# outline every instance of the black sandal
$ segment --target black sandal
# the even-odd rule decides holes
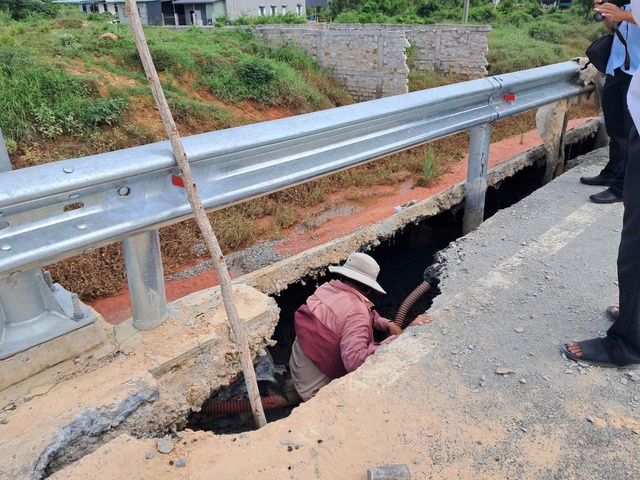
[[[618,368],[619,366],[613,363],[610,358],[603,345],[601,337],[577,342],[581,349],[582,353],[580,357],[570,352],[566,343],[561,348],[562,353],[569,359],[573,361],[606,368]]]
[[[618,320],[619,318],[619,307],[614,305],[613,306],[609,306],[605,311],[609,319],[614,322]]]

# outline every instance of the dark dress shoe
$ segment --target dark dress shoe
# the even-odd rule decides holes
[[[580,182],[587,185],[598,186],[610,186],[613,182],[615,178],[610,178],[601,176],[601,175],[590,177],[581,177]]]
[[[616,195],[609,190],[611,189],[607,189],[600,193],[594,194],[589,197],[591,201],[595,203],[602,204],[607,204],[619,202],[623,201],[623,198]]]

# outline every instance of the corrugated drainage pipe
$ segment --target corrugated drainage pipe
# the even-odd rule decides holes
[[[414,289],[403,302],[399,308],[395,318],[394,323],[401,328],[404,329],[405,327],[404,323],[408,312],[415,302],[430,289],[430,282],[424,281]]]
[[[248,399],[242,399],[240,400],[232,400],[215,403],[205,402],[202,407],[201,413],[210,414],[229,414],[251,412],[251,406]],[[261,397],[262,406],[264,410],[269,410],[298,404],[294,399],[288,399],[278,395],[274,395],[267,397]]]

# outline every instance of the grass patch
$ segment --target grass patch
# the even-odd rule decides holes
[[[438,87],[452,84],[468,80],[467,78],[459,75],[442,75],[432,71],[410,71],[408,77],[408,87],[410,92]]]
[[[283,205],[283,207],[278,210],[273,218],[278,229],[287,229],[294,226],[298,222],[296,211],[294,207],[290,205]]]
[[[584,17],[570,11],[555,11],[546,13],[532,8],[526,9],[515,9],[507,13],[503,13],[492,25],[493,29],[488,38],[489,50],[487,55],[489,75],[493,75],[532,68],[568,60],[575,57],[584,56],[585,49],[593,40],[604,32],[602,24],[591,21],[585,21]]]
[[[428,186],[431,182],[437,178],[438,174],[437,162],[433,148],[431,145],[428,145],[426,153],[423,160],[424,164],[422,172],[422,176],[417,180],[416,185],[419,186]]]
[[[492,75],[538,67],[554,63],[569,58],[569,53],[563,45],[553,44],[531,37],[526,29],[515,27],[506,27],[499,30],[491,31],[490,36],[491,41],[487,59],[489,63],[488,72]],[[516,50],[519,54],[513,54]]]
[[[204,122],[213,124],[213,129],[221,129],[228,128],[235,125],[235,117],[226,109],[214,104],[208,104],[191,99],[175,98],[168,98],[168,103],[171,111],[176,122],[192,127],[196,127]]]
[[[0,16],[0,106],[3,112],[0,124],[6,139],[17,143],[17,151],[30,150],[28,142],[58,141],[64,137],[83,138],[98,130],[103,133],[125,121],[128,105],[148,103],[143,98],[151,99],[151,92],[141,65],[129,25],[107,23],[108,16],[95,15],[88,18],[79,12],[69,12],[69,17],[51,20],[41,19],[35,25]],[[254,39],[250,29],[222,30],[211,31],[193,28],[178,31],[154,28],[145,31],[151,54],[176,120],[191,134],[256,122],[263,118],[231,112],[248,100],[270,107],[284,107],[298,114],[350,103],[351,99],[331,77],[330,72],[320,69],[314,60],[290,44],[267,46]],[[130,146],[135,146],[139,136],[132,135]],[[104,33],[114,34],[115,38],[102,38]],[[14,167],[30,163],[14,161]],[[213,96],[220,102],[211,104]]]
[[[90,82],[80,77],[75,77],[62,70],[41,65],[35,57],[21,52],[12,53],[0,51],[0,105],[3,113],[1,126],[7,137],[17,142],[27,142],[32,140],[35,134],[47,139],[56,139],[63,135],[84,136],[105,125],[115,125],[120,121],[128,106],[128,100],[124,98],[102,98],[95,95]]]

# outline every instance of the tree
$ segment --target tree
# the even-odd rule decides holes
[[[52,3],[52,0],[0,0],[0,11],[7,11],[14,20],[22,20],[34,14],[52,18],[56,16],[59,10],[59,6]]]
[[[440,7],[439,3],[435,0],[425,0],[419,4],[416,10],[417,15],[423,18],[427,18],[437,11]]]
[[[390,2],[390,6],[386,14],[390,16],[401,15],[410,15],[415,13],[416,3],[418,3],[413,0],[394,0]]]
[[[574,7],[579,13],[579,14],[585,18],[585,20],[593,16],[593,0],[577,0],[573,2]]]
[[[361,6],[365,0],[328,0],[327,7],[332,17],[335,17],[342,12],[352,10],[357,11]]]

